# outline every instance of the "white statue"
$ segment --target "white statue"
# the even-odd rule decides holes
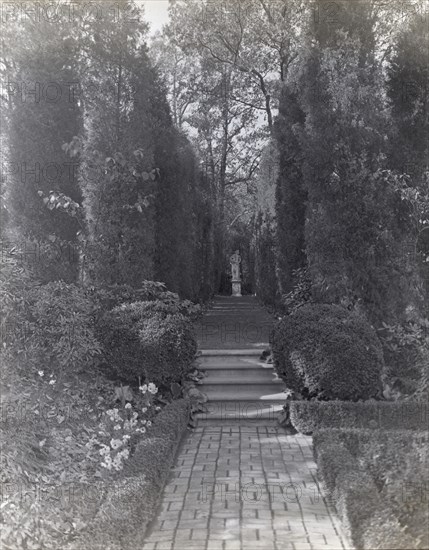
[[[236,250],[235,253],[230,256],[231,269],[232,279],[232,296],[241,296],[241,284],[240,269],[241,257],[238,250]]]

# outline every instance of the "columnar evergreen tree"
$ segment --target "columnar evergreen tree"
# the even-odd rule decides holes
[[[403,190],[404,196],[418,197],[416,206],[409,211],[415,222],[405,247],[406,262],[415,264],[415,259],[419,265],[426,292],[426,301],[429,296],[429,171],[428,163],[429,155],[428,83],[429,79],[428,57],[429,41],[425,16],[416,14],[402,30],[397,37],[393,54],[388,67],[387,93],[391,104],[392,125],[389,143],[388,156],[389,165],[399,173],[405,173],[408,177],[406,185]]]
[[[256,213],[253,218],[252,229],[253,236],[252,243],[254,251],[254,290],[259,299],[272,306],[276,304],[278,296],[276,253],[276,241],[275,237],[276,227],[276,183],[278,176],[279,153],[275,141],[271,140],[262,153],[261,160],[255,183],[255,207]]]
[[[427,54],[429,43],[426,18],[422,15],[416,15],[411,21],[400,30],[394,45],[394,52],[389,62],[388,69],[387,92],[390,102],[393,127],[389,151],[389,163],[391,167],[399,172],[407,173],[411,176],[416,187],[420,184],[428,170],[429,143],[428,126],[428,91],[429,71]]]
[[[383,74],[375,49],[375,19],[371,4],[357,2],[344,5],[347,13],[335,26],[320,20],[312,26],[310,46],[301,83],[302,107],[306,117],[302,142],[304,151],[303,175],[308,196],[306,228],[306,251],[317,300],[350,304],[359,302],[374,322],[391,319],[401,314],[410,303],[401,253],[401,240],[406,229],[406,208],[398,191],[401,183],[396,176],[387,170],[384,152],[388,129],[383,89]]]
[[[10,84],[3,90],[3,111],[6,115],[9,158],[3,160],[3,181],[8,193],[8,204],[21,236],[62,243],[66,240],[81,249],[81,269],[86,281],[101,283],[125,283],[138,286],[143,279],[160,279],[183,296],[196,297],[203,287],[206,295],[211,294],[212,253],[203,257],[202,240],[213,242],[213,227],[207,191],[199,188],[202,177],[198,173],[195,156],[188,140],[174,127],[164,88],[148,57],[145,41],[148,28],[137,4],[120,2],[113,18],[111,10],[102,10],[100,18],[76,16],[75,27],[63,19],[54,24],[46,20],[17,22],[14,29],[26,38],[21,45],[10,35],[10,47],[4,49],[1,61]],[[74,272],[68,268],[55,272],[47,265],[51,277],[77,279],[79,254],[74,253]],[[204,205],[205,214],[197,215],[197,206]]]
[[[196,239],[194,251],[194,262],[197,268],[197,290],[196,295],[205,300],[211,298],[215,290],[214,267],[214,225],[213,206],[211,199],[210,185],[208,179],[204,173],[199,171],[196,188],[196,193],[194,201],[194,211],[196,215]]]
[[[71,279],[77,274],[77,255],[73,255],[70,248],[76,243],[76,234],[79,228],[77,220],[65,215],[61,209],[48,209],[43,201],[50,191],[62,193],[79,203],[81,197],[77,176],[77,162],[71,160],[61,146],[82,131],[82,115],[76,93],[79,53],[69,25],[55,24],[42,18],[39,22],[28,18],[12,24],[8,29],[10,35],[4,45],[2,62],[4,81],[2,103],[2,118],[5,123],[3,131],[8,135],[4,142],[7,153],[3,150],[3,179],[7,189],[6,200],[13,222],[12,234],[20,239],[33,240],[33,245],[54,242],[59,246],[53,251],[54,263],[49,263],[50,255],[43,257],[42,261],[52,268],[51,277],[61,276]],[[69,250],[61,256],[61,252],[65,247]],[[37,249],[31,247],[28,253]],[[39,261],[37,267],[42,267]]]
[[[276,137],[280,154],[279,163],[279,173],[276,184],[276,214],[277,226],[276,233],[278,278],[279,292],[284,295],[293,288],[295,282],[294,271],[305,266],[305,241],[304,237],[306,200],[307,196],[304,184],[302,170],[303,154],[300,139],[304,122],[304,114],[299,104],[297,93],[290,84],[284,86],[280,102],[279,115],[276,122]]]
[[[122,17],[115,21],[104,20],[94,23],[84,31],[83,47],[86,63],[83,72],[83,83],[85,118],[85,129],[82,142],[82,171],[80,180],[84,198],[88,235],[87,259],[91,276],[97,282],[138,284],[140,280],[153,278],[152,256],[154,239],[153,213],[150,207],[154,188],[153,153],[148,115],[150,106],[149,98],[154,86],[152,73],[143,40],[147,29],[135,7],[133,17]]]
[[[170,120],[167,125],[161,129],[160,124],[154,133],[155,139],[155,148],[154,157],[156,166],[159,167],[159,176],[157,180],[156,201],[156,235],[155,270],[156,278],[163,281],[173,290],[188,298],[196,295],[194,286],[196,277],[194,259],[194,249],[196,245],[196,213],[194,209],[194,202],[197,173],[194,155],[187,140],[174,128]]]
[[[265,304],[272,306],[278,304],[278,284],[276,270],[276,247],[275,222],[272,215],[259,212],[254,222],[254,237],[255,259],[255,289],[257,297]]]

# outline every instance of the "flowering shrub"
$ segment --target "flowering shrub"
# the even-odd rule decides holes
[[[131,402],[127,402],[121,409],[115,408],[107,410],[104,415],[101,425],[101,430],[97,433],[101,436],[102,442],[97,438],[94,439],[94,443],[99,446],[99,453],[103,458],[101,466],[110,471],[119,471],[123,469],[124,462],[129,458],[132,438],[145,433],[147,429],[152,423],[150,419],[152,411],[150,410],[153,405],[153,399],[159,390],[154,383],[140,385],[139,389],[141,396],[137,399],[134,409]]]

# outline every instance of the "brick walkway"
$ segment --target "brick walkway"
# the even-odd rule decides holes
[[[187,437],[182,447],[171,479],[165,490],[159,515],[147,537],[143,550],[187,550],[195,547],[201,550],[322,550],[350,548],[342,536],[339,520],[320,492],[315,477],[316,466],[313,460],[310,437],[299,435],[287,435],[282,428],[262,426],[219,426],[201,426]]]
[[[299,434],[289,435],[271,419],[253,421],[246,417],[233,418],[224,413],[208,415],[198,421],[197,429],[185,439],[170,481],[165,490],[160,511],[146,538],[143,550],[289,550],[335,550],[350,548],[341,536],[339,519],[320,493],[317,483],[310,438]],[[255,297],[247,296],[242,298],[218,297],[196,328],[199,346],[202,351],[201,368],[207,372],[201,388],[208,396],[210,405],[216,405],[221,396],[230,400],[226,402],[228,410],[236,410],[239,405],[269,403],[260,397],[278,390],[271,389],[272,375],[254,365],[254,350],[267,348],[269,329],[274,319],[256,303]],[[231,351],[239,349],[241,356],[230,355]],[[221,352],[210,357],[211,349]],[[221,386],[215,385],[220,380]]]

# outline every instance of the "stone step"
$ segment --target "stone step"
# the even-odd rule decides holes
[[[259,311],[255,310],[246,310],[246,312],[240,311],[237,309],[233,310],[212,310],[206,314],[205,313],[204,320],[210,319],[206,322],[212,322],[214,318],[218,318],[223,321],[234,320],[240,319],[244,324],[253,322],[254,323],[258,322],[258,324],[272,324],[272,319],[264,317]]]
[[[284,386],[283,381],[273,376],[267,375],[264,373],[254,373],[252,377],[246,376],[241,376],[240,373],[230,376],[226,375],[218,376],[211,373],[203,379],[199,387],[224,386],[235,386],[239,392],[246,387],[259,385],[265,392],[267,385],[281,387],[276,391],[280,391]]]
[[[211,304],[226,303],[241,303],[254,304],[259,305],[257,300],[252,296],[246,295],[248,296],[217,296],[212,300]]]
[[[276,416],[261,416],[260,418],[252,419],[228,418],[225,422],[223,418],[210,417],[206,417],[203,419],[195,419],[199,427],[212,427],[221,425],[221,426],[225,425],[226,430],[230,427],[233,429],[234,427],[238,428],[249,427],[277,427],[279,424]]]
[[[228,401],[224,400],[217,400],[205,404],[205,412],[199,413],[195,416],[199,423],[210,422],[215,421],[240,422],[254,421],[252,422],[263,421],[271,421],[276,422],[279,414],[283,409],[284,401],[274,402],[266,402],[259,400]]]
[[[260,383],[272,383],[283,384],[282,380],[278,378],[275,372],[271,369],[236,369],[232,368],[228,369],[223,368],[219,369],[208,369],[204,371],[205,375],[202,380],[202,384],[222,383],[231,384],[237,383],[237,384]]]
[[[264,315],[259,308],[248,306],[237,306],[233,307],[219,306],[215,306],[206,312],[205,315],[212,314],[242,314],[242,312],[250,313],[261,316]]]
[[[203,384],[197,388],[206,396],[209,401],[256,401],[261,400],[286,402],[286,393],[282,391],[282,387],[276,384],[262,384],[239,385],[231,385],[225,384],[221,385],[213,384],[214,385]]]
[[[206,374],[197,388],[207,396],[206,412],[198,415],[198,421],[207,424],[218,424],[224,420],[228,423],[237,423],[241,425],[251,422],[258,422],[262,425],[276,423],[278,414],[282,411],[287,395],[283,381],[278,378],[271,364],[261,360],[261,353],[269,348],[268,342],[273,320],[270,314],[260,307],[253,296],[238,297],[220,296],[213,301],[211,308],[195,327],[200,347],[201,353],[197,359],[197,367]]]
[[[208,311],[218,308],[225,308],[229,309],[240,308],[246,308],[253,309],[261,311],[265,311],[255,302],[241,301],[237,300],[232,303],[231,302],[223,301],[215,302]]]
[[[271,364],[249,358],[245,359],[241,359],[230,357],[228,358],[213,358],[197,361],[197,365],[200,370],[207,371],[227,371],[231,370],[240,371],[249,371],[249,374],[254,373],[254,371],[258,371],[270,373],[274,372],[273,365]],[[246,372],[241,372],[244,377]]]
[[[201,350],[201,355],[198,357],[212,357],[233,356],[261,356],[261,349],[237,349],[207,349]]]
[[[202,339],[197,338],[198,345],[200,350],[208,349],[212,349],[214,345],[218,343],[224,348],[233,350],[236,349],[237,344],[234,342],[212,339],[208,340]],[[240,347],[247,344],[248,346],[248,350],[256,350],[260,353],[267,349],[268,345],[268,339],[264,339],[263,341],[259,342],[241,342]]]
[[[201,357],[196,361],[200,369],[219,369],[226,368],[247,369],[251,370],[256,369],[272,369],[273,367],[272,363],[267,363],[261,360],[256,356],[210,356],[206,357]]]
[[[273,377],[276,374],[272,366],[264,363],[252,365],[250,362],[248,365],[240,363],[236,364],[232,363],[216,363],[198,364],[199,370],[205,372],[207,376],[217,376],[215,375],[224,376],[236,376],[241,378],[245,378],[255,376],[259,373],[265,378]]]

